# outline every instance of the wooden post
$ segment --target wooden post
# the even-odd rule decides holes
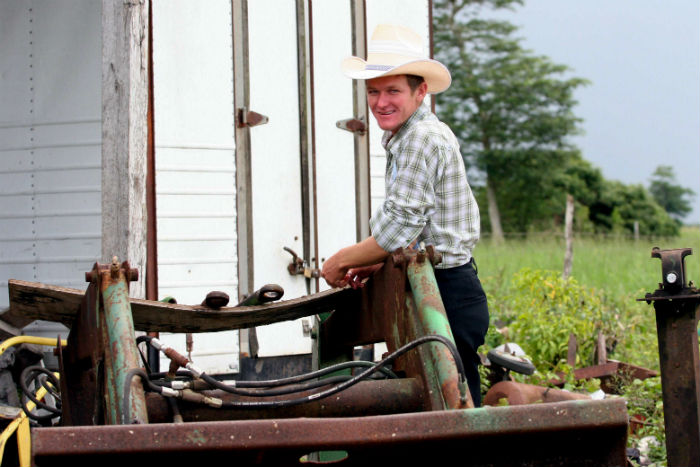
[[[145,292],[146,240],[147,205],[146,200],[147,150],[148,71],[148,10],[149,0],[131,0],[116,2],[109,0],[102,0],[102,36],[103,44],[102,77],[102,262],[110,262],[113,256],[118,256],[120,261],[126,261],[139,270],[139,280],[130,284],[130,296],[142,298]]]
[[[573,228],[574,206],[574,199],[572,195],[568,194],[566,196],[565,227],[565,236],[566,248],[563,272],[563,278],[566,279],[570,276],[572,268],[573,258]]]

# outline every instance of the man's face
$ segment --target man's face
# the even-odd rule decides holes
[[[427,84],[423,81],[415,91],[411,90],[405,75],[391,75],[367,80],[367,86],[368,104],[381,129],[391,131],[394,135],[398,130],[417,109],[420,105],[427,92]]]

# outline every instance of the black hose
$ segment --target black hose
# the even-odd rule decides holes
[[[137,337],[136,338],[136,347],[139,353],[144,367],[147,373],[152,373],[148,360],[148,358],[144,354],[139,346],[140,343],[145,342],[149,350],[151,347],[150,343],[153,336],[142,335]]]
[[[186,380],[190,380],[195,378],[194,374],[188,370],[177,370],[175,377]],[[149,373],[148,377],[152,380],[164,379],[164,378],[168,377],[169,373],[167,372],[156,372],[154,373]]]
[[[55,388],[59,388],[59,382],[53,372],[41,366],[29,366],[24,369],[20,376],[19,384],[24,396],[32,401],[35,405],[37,409],[44,409],[50,413],[43,415],[38,415],[27,409],[26,404],[26,400],[23,400],[22,408],[26,415],[33,420],[41,422],[49,420],[61,415],[61,408],[52,407],[38,399],[28,387],[31,381],[35,380],[48,389],[48,387],[45,382],[47,379]],[[58,405],[60,405],[60,395],[53,390],[49,393],[55,397]],[[46,376],[45,380],[36,377],[42,375]],[[33,376],[36,372],[40,375]]]
[[[356,376],[342,377],[343,381],[339,384],[331,388],[299,398],[276,401],[221,401],[221,407],[230,408],[276,408],[293,406],[325,398],[348,388],[378,371],[386,365],[410,350],[420,345],[433,341],[440,342],[446,346],[453,356],[460,378],[460,382],[466,382],[464,367],[456,347],[453,342],[444,336],[434,335],[428,335],[420,337],[396,350],[380,361],[373,364]],[[123,415],[126,421],[129,417],[129,397],[131,380],[137,375],[141,377],[143,384],[155,392],[163,394],[163,389],[151,381],[145,371],[141,369],[131,369],[125,381]],[[254,391],[254,395],[245,388],[230,386],[202,372],[199,377],[212,387],[231,394],[253,396],[274,395],[266,391]],[[272,381],[273,384],[277,384],[281,381],[288,381],[300,378],[307,379],[329,369],[335,367],[332,371],[337,371],[337,367],[344,364],[339,364],[305,375]],[[324,380],[320,380],[318,385],[324,385],[335,383],[338,379],[327,378]],[[298,388],[294,388],[293,392],[298,392]],[[250,383],[262,383],[260,382],[246,382]],[[286,391],[287,387],[280,390]]]
[[[231,408],[276,408],[293,406],[321,399],[337,393],[352,386],[376,371],[380,367],[385,365],[417,346],[432,341],[438,341],[446,345],[453,355],[459,373],[461,377],[461,381],[466,381],[466,377],[463,365],[455,346],[450,340],[442,336],[436,335],[428,335],[419,338],[403,346],[369,368],[332,388],[306,396],[295,399],[276,401],[224,401],[222,407]],[[239,393],[236,389],[228,386],[203,373],[199,376],[212,386],[227,392],[237,394]]]
[[[130,402],[131,382],[136,375],[140,377],[145,390],[147,388],[156,393],[162,394],[162,388],[152,383],[148,377],[148,375],[142,368],[135,368],[128,371],[124,382],[122,408],[122,423],[127,424],[131,423],[130,418]]]
[[[361,367],[374,367],[375,363],[365,361],[355,360],[332,365],[316,371],[304,374],[281,379],[262,381],[236,381],[236,386],[242,388],[250,388],[271,387],[284,385],[301,382],[310,379],[316,378],[338,371],[350,368]],[[387,368],[381,367],[375,371],[380,371],[390,378],[397,378],[397,375]]]
[[[352,377],[349,375],[339,375],[321,379],[282,387],[249,389],[247,388],[234,388],[236,391],[225,391],[227,392],[250,397],[268,397],[307,391],[321,386],[325,386],[345,381]],[[154,380],[153,384],[169,387],[173,385],[168,381],[159,382]],[[216,386],[209,385],[212,389]]]

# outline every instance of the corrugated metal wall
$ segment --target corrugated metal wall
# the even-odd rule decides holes
[[[100,256],[101,241],[101,2],[82,0],[63,2],[14,0],[0,2],[0,309],[8,306],[7,279],[14,278],[85,289],[84,274]],[[52,323],[24,328],[26,333],[54,337],[63,327]]]

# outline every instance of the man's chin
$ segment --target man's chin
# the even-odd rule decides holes
[[[399,126],[392,122],[378,122],[379,127],[383,130],[386,131],[393,131]]]

